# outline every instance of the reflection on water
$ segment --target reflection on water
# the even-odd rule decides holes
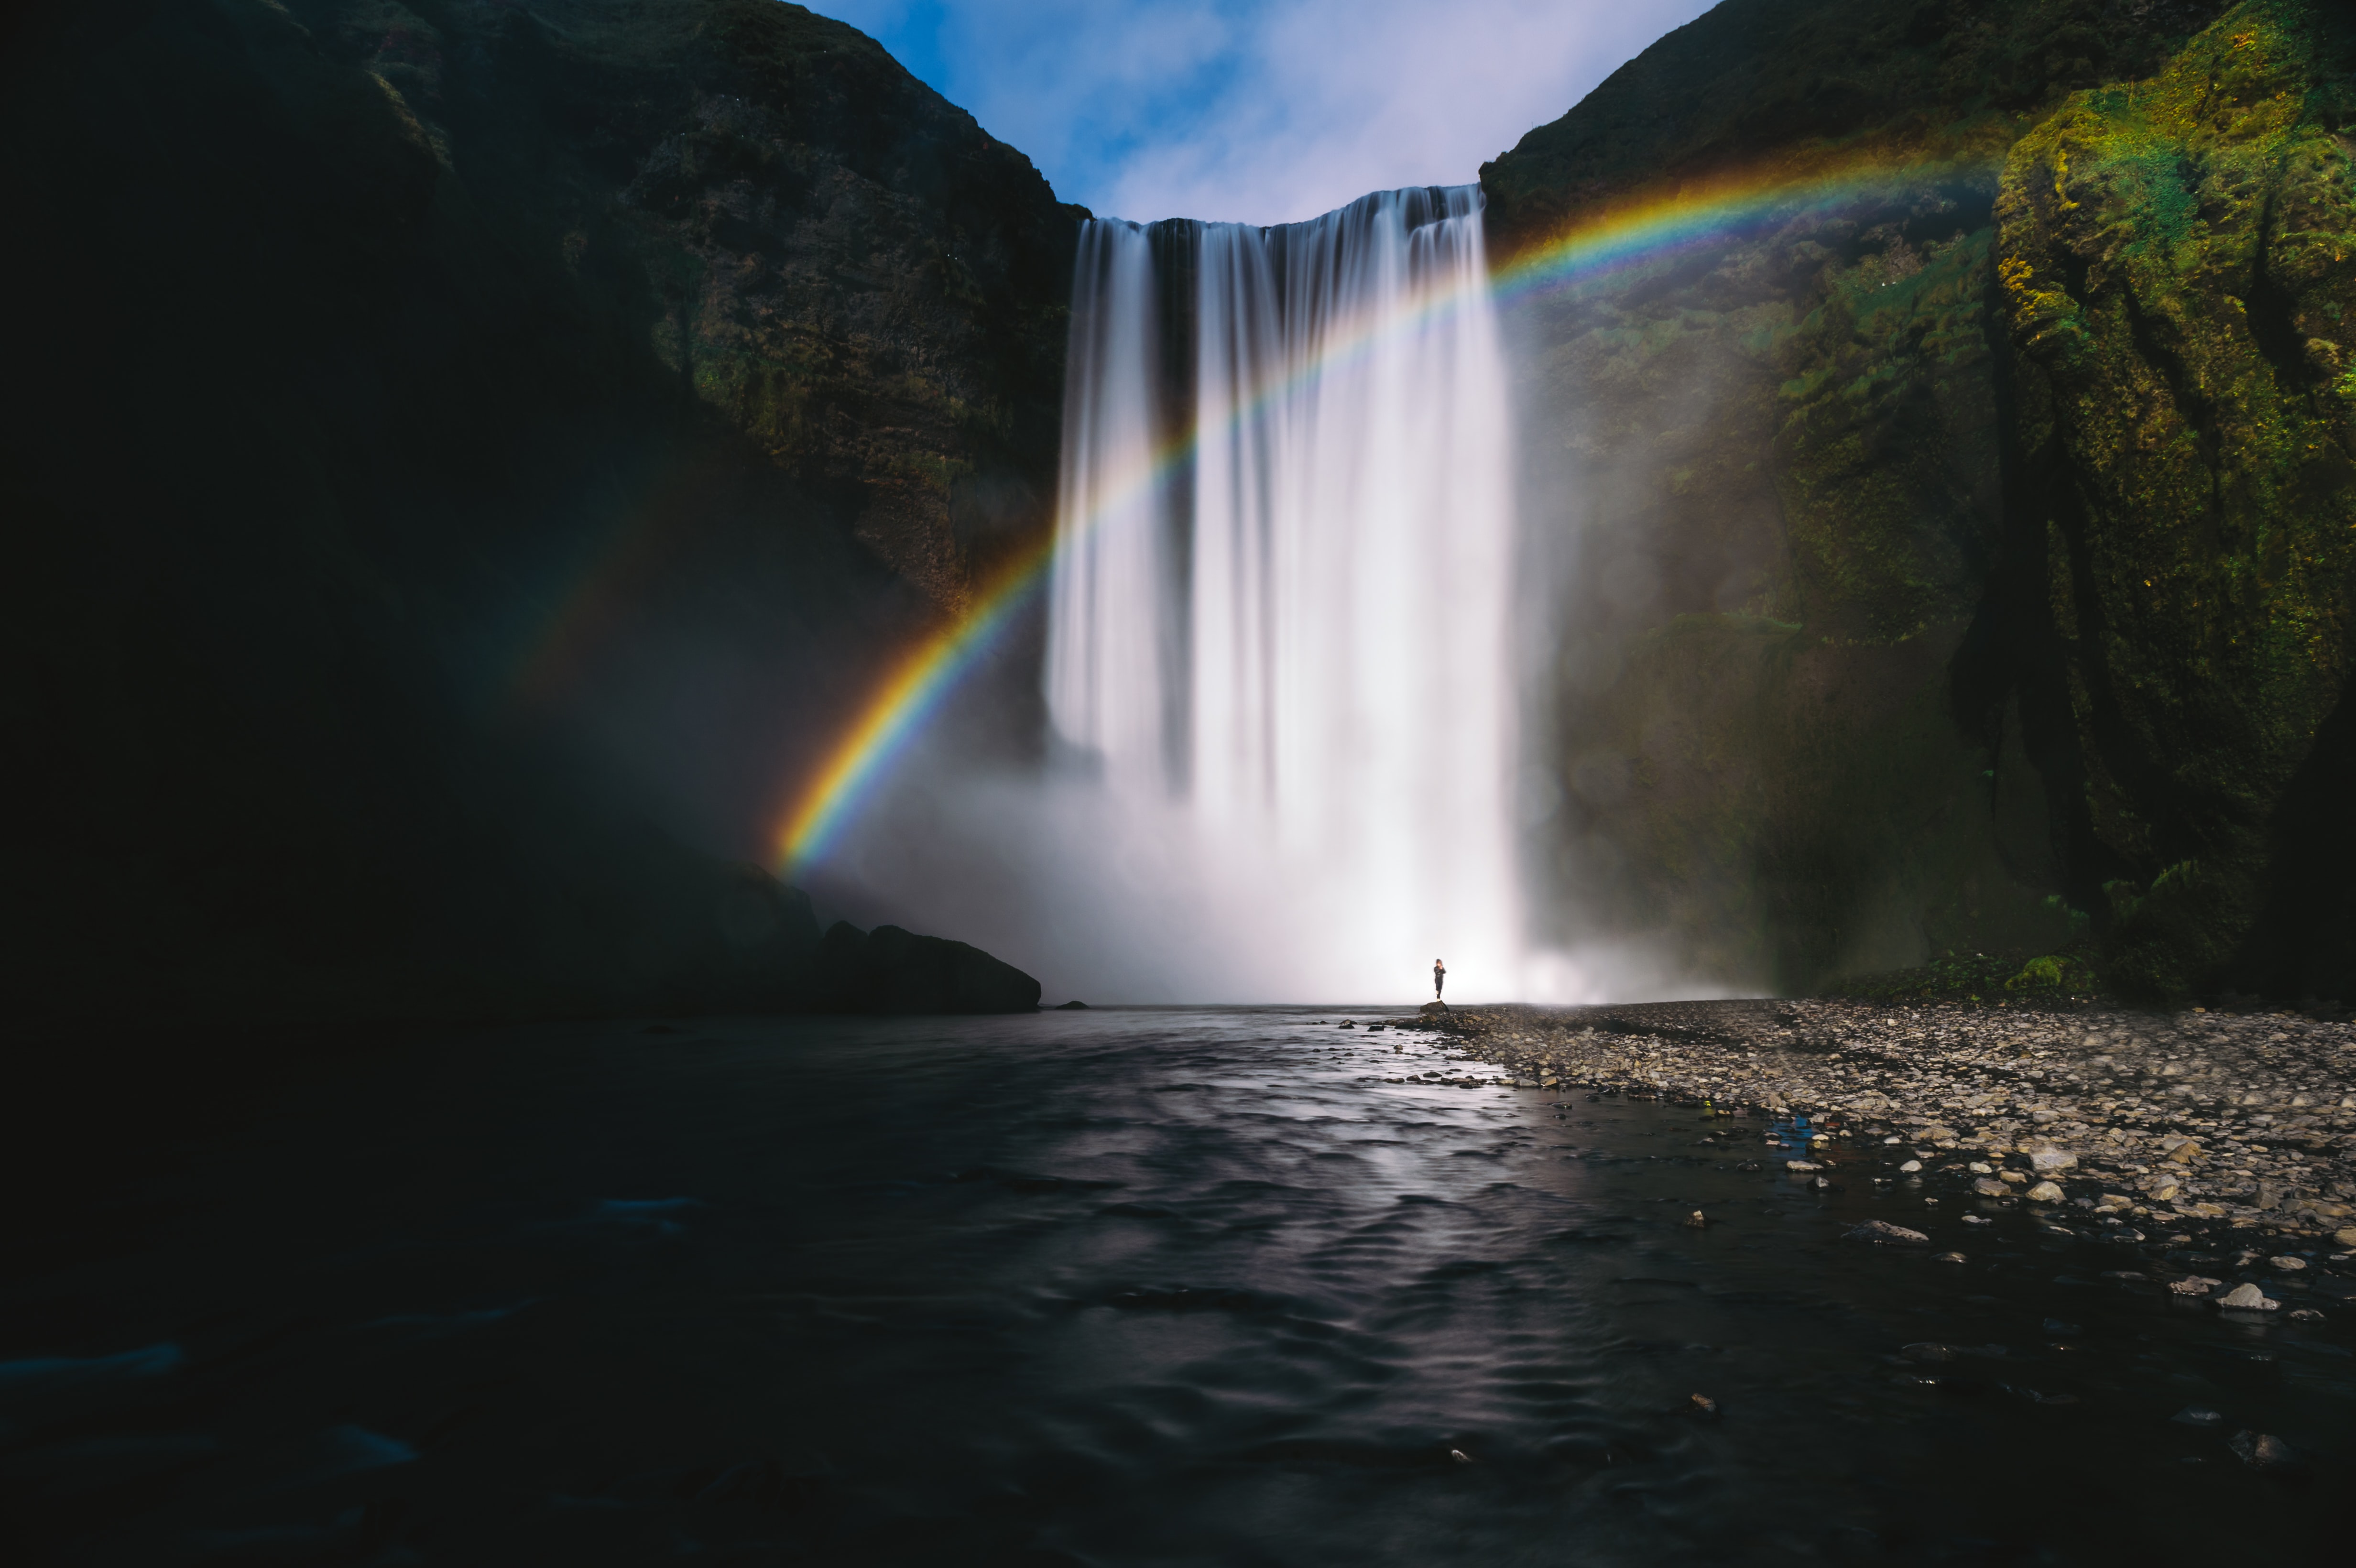
[[[999,1019],[552,1026],[466,1037],[323,1068],[231,1111],[215,1108],[32,1229],[0,1307],[0,1468],[22,1560],[86,1563],[639,1563],[693,1553],[742,1562],[1202,1563],[2174,1561],[2256,1551],[2318,1562],[2356,1392],[2347,1324],[2241,1326],[2116,1279],[2134,1264],[2012,1215],[1976,1228],[1858,1178],[1819,1193],[1743,1163],[1767,1152],[1760,1124],[1583,1096],[1388,1080],[1443,1068],[1420,1035],[1338,1030],[1301,1009],[1102,1011]],[[2305,1479],[2252,1472],[2226,1445],[2243,1428],[2276,1433],[2313,1458]],[[1838,1240],[1874,1215],[1929,1230],[1934,1248],[1898,1254]]]

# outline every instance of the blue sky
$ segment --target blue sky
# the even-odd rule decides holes
[[[817,0],[812,8],[874,36],[916,74],[1040,165],[1060,196],[1104,214],[1144,219],[1177,216],[1266,223],[1309,219],[1376,187],[1464,182],[1534,125],[1553,119],[1651,41],[1709,8],[1706,0]]]

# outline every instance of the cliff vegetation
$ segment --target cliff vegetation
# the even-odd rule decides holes
[[[1541,539],[1574,542],[1551,561],[1561,635],[1549,713],[1563,805],[1550,824],[1563,934],[1644,927],[1689,968],[1783,991],[1933,963],[2084,985],[2091,960],[2109,985],[2153,997],[2239,987],[2312,998],[2356,996],[2345,795],[2356,779],[2343,709],[2353,506],[2342,316],[2356,268],[2347,188],[2351,43],[2339,9],[2285,1],[1864,4],[1843,0],[1730,0],[1632,62],[1570,113],[1483,170],[1503,251],[1525,255],[1689,191],[1750,197],[1718,238],[1524,295],[1508,325],[1527,413],[1525,485]]]

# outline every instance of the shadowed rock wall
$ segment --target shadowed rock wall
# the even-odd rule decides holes
[[[789,1004],[819,937],[806,902],[734,859],[767,859],[778,804],[888,650],[962,605],[972,574],[1049,524],[1073,222],[1034,170],[849,28],[770,0],[122,0],[20,15],[6,26],[8,275],[21,302],[0,441],[0,500],[12,524],[0,694],[24,804],[8,848],[9,1004],[19,1012],[135,1018],[393,1017]],[[1028,733],[1021,701],[973,717],[987,732]]]

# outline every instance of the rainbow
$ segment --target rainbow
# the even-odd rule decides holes
[[[1206,432],[1196,428],[1172,440],[1104,489],[1094,513],[1060,522],[1057,535],[1001,568],[965,610],[894,662],[848,726],[786,804],[774,830],[774,853],[781,874],[792,875],[821,859],[927,718],[1018,617],[1016,612],[1047,579],[1058,548],[1130,506],[1192,459]],[[1549,290],[1572,287],[1724,240],[1748,230],[1931,178],[1950,179],[1966,171],[1952,164],[1898,169],[1883,162],[1797,178],[1759,176],[1724,179],[1612,208],[1519,254],[1491,272],[1485,288],[1500,303]],[[1378,319],[1359,320],[1331,335],[1315,358],[1239,398],[1221,432],[1249,421],[1306,385],[1358,361],[1387,337],[1417,330],[1442,313],[1462,307],[1470,291],[1440,288]]]
[[[775,831],[774,857],[783,872],[804,867],[819,858],[851,817],[856,805],[958,683],[1017,618],[1016,612],[1045,579],[1055,549],[1053,539],[1021,553],[974,595],[967,609],[904,654],[891,667],[791,804]]]

